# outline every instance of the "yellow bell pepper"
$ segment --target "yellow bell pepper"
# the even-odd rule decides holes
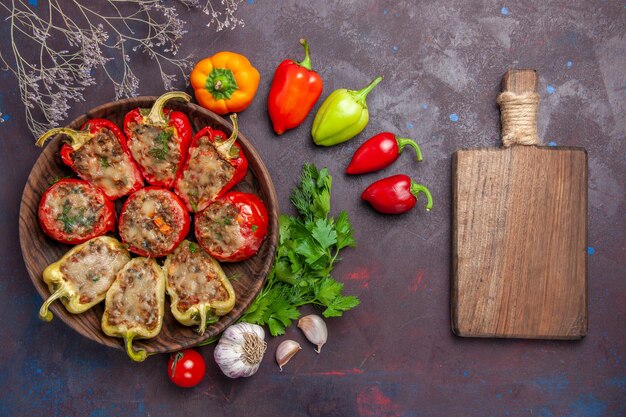
[[[118,273],[115,280],[106,295],[105,302],[105,308],[101,323],[102,330],[109,336],[123,338],[127,354],[133,361],[140,362],[146,359],[148,355],[144,349],[134,349],[132,343],[134,339],[149,339],[157,336],[161,330],[164,313],[165,283],[165,278],[163,270],[153,258],[138,257],[133,259],[124,266]]]
[[[187,326],[199,325],[198,332],[204,334],[207,324],[215,323],[220,317],[229,313],[234,307],[236,300],[234,289],[217,260],[207,253],[196,243],[184,239],[175,251],[168,255],[163,267],[166,278],[166,290],[171,299],[171,311],[176,320]]]
[[[43,321],[49,321],[54,317],[48,308],[53,301],[59,298],[68,311],[73,314],[81,314],[105,299],[105,295],[115,279],[117,273],[131,258],[129,253],[118,240],[108,236],[99,236],[74,247],[57,261],[49,265],[43,272],[43,279],[51,293],[40,309],[39,316]]]
[[[233,52],[223,51],[202,60],[197,63],[190,75],[190,81],[194,90],[196,99],[200,105],[218,114],[222,115],[232,112],[239,112],[247,108],[251,103],[257,91],[260,79],[260,75],[257,69],[253,67],[247,58],[242,55]]]

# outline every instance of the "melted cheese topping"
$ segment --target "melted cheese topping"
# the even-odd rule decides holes
[[[159,322],[158,299],[158,265],[153,259],[145,258],[135,258],[124,267],[118,274],[116,284],[109,290],[111,295],[107,295],[107,303],[108,324],[112,326],[129,328],[140,327],[150,330],[155,329]]]
[[[228,257],[245,245],[245,239],[242,235],[242,230],[237,220],[239,213],[236,207],[228,201],[217,201],[209,205],[206,209],[196,217],[196,237],[203,247],[208,249],[210,253],[219,254]]]
[[[181,245],[170,255],[169,266],[166,272],[169,286],[175,291],[179,298],[177,306],[180,311],[184,312],[194,305],[201,303],[209,303],[217,301],[224,301],[228,299],[228,293],[220,281],[219,276],[211,257],[194,243],[186,242]],[[195,249],[193,252],[189,249],[195,244]]]
[[[98,299],[103,299],[107,291],[111,286],[115,279],[116,274],[130,261],[130,255],[121,247],[116,247],[112,248],[102,240],[96,238],[88,242],[82,249],[75,253],[64,262],[61,267],[61,271],[64,277],[81,296],[79,300],[81,304],[86,304]]]
[[[132,155],[135,160],[143,169],[148,174],[152,176],[157,180],[163,182],[171,182],[175,179],[178,168],[178,164],[181,158],[181,153],[176,140],[176,131],[172,128],[166,128],[142,124],[133,123],[128,124],[128,129],[130,133],[129,142],[129,147]]]
[[[104,196],[93,188],[85,184],[71,183],[58,183],[51,191],[45,202],[45,214],[47,218],[53,225],[55,229],[63,232],[67,237],[67,239],[78,239],[88,236],[92,233],[94,228],[101,220],[104,214]]]
[[[159,256],[170,251],[174,246],[183,229],[185,209],[173,199],[170,192],[162,189],[143,189],[133,194],[125,206],[124,215],[119,224],[119,232],[124,242],[134,247],[142,249],[153,256]]]
[[[71,155],[76,170],[82,178],[94,184],[103,190],[107,196],[116,197],[124,195],[130,191],[135,181],[133,166],[130,158],[123,150],[121,145],[113,133],[108,129],[104,128]]]
[[[202,210],[215,199],[221,190],[233,177],[235,172],[235,168],[218,154],[208,136],[203,136],[198,141],[196,146],[190,149],[189,162],[177,184],[177,192],[187,201],[195,213]]]

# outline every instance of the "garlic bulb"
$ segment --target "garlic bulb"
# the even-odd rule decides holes
[[[230,378],[247,377],[251,376],[256,373],[259,367],[267,346],[264,340],[265,334],[263,328],[257,325],[243,322],[229,327],[224,331],[214,352],[214,359],[224,374]]]
[[[320,316],[311,314],[303,317],[298,322],[298,326],[303,332],[308,340],[317,346],[316,352],[320,353],[322,346],[326,343],[328,334],[326,324]]]
[[[277,347],[275,355],[276,360],[279,366],[281,372],[284,365],[286,365],[292,357],[302,349],[299,343],[295,341],[291,340],[285,340]]]

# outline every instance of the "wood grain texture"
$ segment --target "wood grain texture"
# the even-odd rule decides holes
[[[197,334],[194,327],[187,327],[180,324],[171,316],[168,300],[162,330],[158,337],[146,341],[138,340],[134,342],[137,348],[144,348],[150,353],[170,352],[194,345],[220,333],[241,315],[259,292],[273,263],[278,239],[278,218],[279,210],[276,193],[268,172],[259,155],[244,134],[240,132],[239,140],[249,161],[249,169],[245,179],[234,189],[257,194],[267,206],[269,217],[268,234],[257,255],[243,262],[233,263],[221,263],[228,276],[232,277],[231,282],[237,296],[237,301],[233,310],[214,324],[209,326],[203,335]],[[42,273],[46,266],[61,257],[71,246],[61,244],[47,237],[39,226],[37,212],[40,197],[55,177],[72,175],[71,170],[63,165],[58,154],[61,136],[56,136],[45,148],[32,169],[23,192],[19,218],[19,229],[21,249],[30,278],[41,296],[45,299],[51,294],[42,279]],[[100,322],[103,311],[103,302],[83,314],[75,315],[68,313],[58,301],[50,307],[56,320],[61,320],[84,336],[108,346],[123,349],[121,339],[108,337],[101,331]],[[137,97],[99,106],[73,121],[68,127],[78,129],[86,121],[93,118],[107,118],[121,127],[125,113],[137,107],[150,108],[157,97]],[[221,130],[228,136],[232,131],[232,126],[219,116],[195,104],[176,102],[169,102],[167,107],[187,113],[195,133],[206,125]],[[121,199],[115,202],[119,212],[122,203]],[[192,226],[189,238],[194,240]]]
[[[453,156],[452,180],[453,224],[452,248],[453,254],[451,299],[452,303],[452,327],[455,334],[468,337],[494,337],[576,339],[587,334],[587,153],[583,148],[564,147],[513,146],[507,149],[489,149],[459,150]],[[536,73],[532,70],[517,70],[508,72],[503,81],[504,90],[519,92],[534,91],[536,87]]]

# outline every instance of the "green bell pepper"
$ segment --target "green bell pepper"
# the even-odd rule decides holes
[[[320,107],[315,117],[312,128],[312,136],[315,143],[322,146],[332,146],[346,141],[358,135],[366,126],[369,120],[369,115],[366,98],[370,91],[384,78],[380,76],[372,81],[368,86],[363,89],[358,91],[343,89],[339,89],[332,92],[326,99]]]

